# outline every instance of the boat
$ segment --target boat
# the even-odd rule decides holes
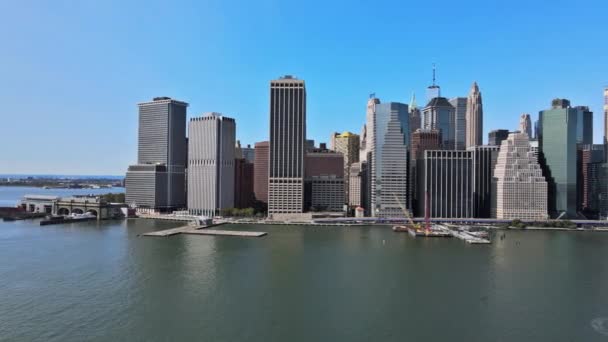
[[[74,213],[66,216],[62,215],[51,215],[47,216],[45,220],[40,221],[40,226],[47,225],[67,223],[86,221],[97,219],[96,215],[87,212],[87,213],[78,214]]]
[[[397,226],[393,226],[392,229],[395,232],[408,232],[409,228],[410,229],[409,225],[395,225]]]

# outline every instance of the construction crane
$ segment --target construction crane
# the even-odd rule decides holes
[[[394,195],[394,197],[404,214],[404,215],[409,222],[410,227],[413,229],[417,230],[422,229],[420,225],[415,223],[412,218],[410,214],[408,209],[404,206],[396,195]],[[392,228],[395,231],[406,231],[408,227],[402,226],[396,226]]]

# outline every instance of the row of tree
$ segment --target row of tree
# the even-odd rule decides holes
[[[564,228],[576,228],[576,224],[571,221],[567,220],[558,220],[544,221],[534,222],[530,224],[522,222],[522,221],[517,219],[508,224],[503,228],[515,228],[524,229],[529,226],[534,227],[541,227]]]

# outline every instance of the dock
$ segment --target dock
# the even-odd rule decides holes
[[[455,237],[465,241],[466,242],[472,244],[490,244],[491,242],[490,240],[483,238],[474,236],[463,231],[458,231],[452,230],[452,235]]]
[[[203,235],[229,236],[248,237],[261,237],[267,235],[267,232],[239,231],[219,230],[205,229],[195,230],[183,231],[182,234]]]
[[[196,226],[188,225],[170,229],[152,232],[141,234],[141,236],[154,237],[168,237],[180,234],[200,235],[223,236],[250,237],[261,237],[268,234],[265,232],[240,231],[222,230],[218,230],[208,229],[208,228],[225,224],[220,222],[219,224],[214,224],[203,226]]]

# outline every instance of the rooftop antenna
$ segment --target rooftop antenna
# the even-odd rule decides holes
[[[435,87],[436,83],[436,67],[435,63],[431,64],[433,65],[433,71],[432,86]]]

